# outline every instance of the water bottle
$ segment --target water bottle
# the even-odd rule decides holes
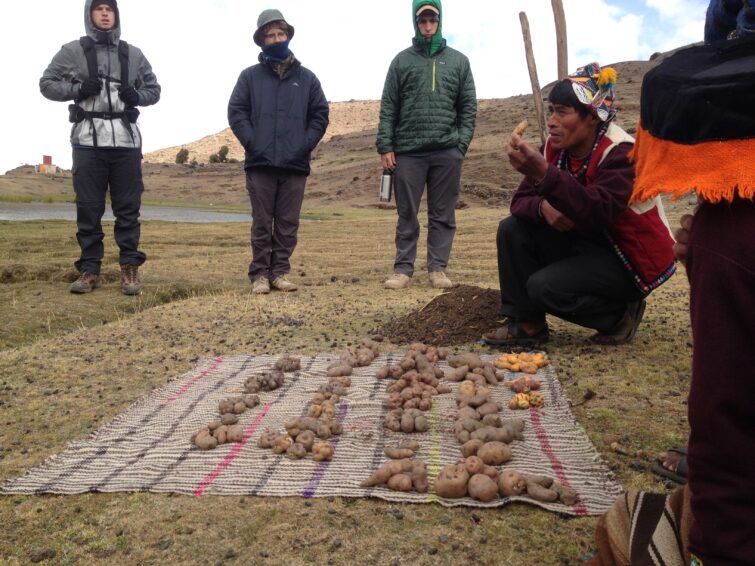
[[[381,178],[379,196],[379,200],[382,202],[390,202],[392,194],[393,175],[393,171],[386,169],[384,169]]]

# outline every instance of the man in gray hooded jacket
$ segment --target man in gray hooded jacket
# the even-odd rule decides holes
[[[74,265],[81,275],[69,288],[73,293],[88,293],[101,284],[100,271],[104,250],[101,220],[105,209],[106,192],[109,186],[113,212],[116,218],[114,234],[120,250],[121,289],[124,294],[133,295],[142,292],[138,269],[147,256],[138,249],[140,234],[139,213],[143,188],[141,168],[142,148],[141,136],[136,120],[139,113],[136,107],[155,104],[160,98],[160,87],[148,61],[139,49],[121,40],[120,16],[116,0],[86,0],[84,19],[86,36],[64,45],[55,56],[40,80],[40,90],[46,98],[56,101],[75,101],[69,107],[69,119],[73,124],[71,135],[73,158],[72,176],[77,208],[77,238],[82,253]]]

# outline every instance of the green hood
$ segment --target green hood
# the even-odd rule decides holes
[[[412,20],[415,32],[415,43],[420,46],[424,47],[429,55],[434,55],[440,49],[443,40],[442,33],[442,24],[443,22],[441,0],[413,0],[412,5]],[[439,22],[436,34],[429,40],[423,37],[420,32],[416,20],[416,13],[421,7],[426,5],[430,5],[436,8],[439,12]]]

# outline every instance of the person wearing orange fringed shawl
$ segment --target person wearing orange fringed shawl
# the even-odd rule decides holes
[[[755,349],[755,114],[755,0],[714,0],[708,8],[705,31],[706,44],[677,52],[645,76],[642,88],[641,121],[632,158],[637,162],[633,202],[668,194],[675,198],[696,191],[699,203],[694,215],[685,215],[676,234],[675,256],[685,265],[690,285],[690,309],[693,339],[692,383],[687,407],[691,432],[687,451],[689,510],[680,490],[665,499],[654,514],[642,510],[652,508],[633,491],[600,520],[596,533],[599,553],[589,564],[666,564],[743,565],[755,562]],[[670,540],[664,559],[659,560],[659,540]],[[678,556],[671,560],[672,544],[678,547]],[[668,521],[669,517],[686,517],[690,520]]]

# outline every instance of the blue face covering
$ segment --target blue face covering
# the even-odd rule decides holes
[[[289,40],[262,46],[262,53],[266,59],[276,62],[281,62],[288,58],[291,53],[289,49]]]

